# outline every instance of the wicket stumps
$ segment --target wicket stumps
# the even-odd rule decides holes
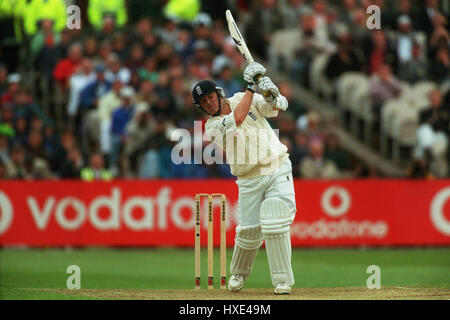
[[[208,205],[208,215],[207,238],[207,248],[208,270],[208,289],[214,289],[214,284],[213,280],[214,276],[213,259],[213,199],[217,197],[221,199],[220,222],[221,220],[220,229],[220,289],[226,289],[226,198],[225,194],[215,193],[213,194],[196,194],[195,197],[195,288],[196,290],[200,289],[201,265],[201,250],[200,235],[201,231],[200,210],[200,201],[202,197],[206,197]]]

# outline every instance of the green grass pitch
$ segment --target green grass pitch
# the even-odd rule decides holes
[[[74,249],[50,249],[0,249],[0,299],[88,299],[84,296],[70,295],[36,289],[66,289],[66,282],[69,276],[66,272],[68,265],[78,265],[81,270],[81,289],[163,289],[167,290],[186,289],[194,289],[194,250],[173,248],[148,248],[124,249],[102,248]],[[394,249],[381,248],[377,249],[293,249],[292,264],[296,282],[294,287],[301,288],[352,287],[365,287],[367,279],[371,274],[367,274],[367,266],[376,265],[381,269],[381,287],[421,287],[450,289],[450,248],[422,248]],[[257,257],[252,274],[246,281],[245,288],[272,288],[265,250],[261,249]],[[202,250],[202,287],[206,287],[206,249]],[[219,251],[215,249],[215,286],[218,287],[219,275]],[[232,255],[232,249],[227,250],[227,269]]]

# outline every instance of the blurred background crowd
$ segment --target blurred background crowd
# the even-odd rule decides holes
[[[82,179],[87,180],[121,178],[231,178],[228,165],[176,164],[171,161],[171,151],[177,141],[170,141],[173,130],[179,128],[187,129],[195,139],[194,120],[205,122],[207,118],[192,106],[191,87],[201,79],[213,79],[230,96],[246,88],[241,75],[246,63],[229,36],[224,11],[231,9],[256,59],[285,77],[277,83],[281,93],[289,99],[289,109],[269,122],[279,130],[280,140],[288,146],[295,176],[303,178],[356,178],[384,176],[342,147],[339,136],[328,130],[324,117],[295,95],[298,86],[314,92],[319,86],[318,95],[342,110],[341,99],[345,92],[358,92],[353,87],[342,88],[346,74],[363,75],[367,82],[366,95],[373,124],[370,129],[376,138],[383,127],[383,113],[387,103],[416,91],[414,86],[425,81],[429,86],[423,92],[426,97],[423,108],[414,113],[414,143],[407,157],[408,165],[405,175],[412,177],[448,177],[449,150],[447,146],[450,124],[449,1],[425,0],[382,1],[354,0],[256,0],[252,1],[148,0],[0,0],[0,179]],[[373,3],[381,8],[381,30],[369,30],[366,23],[370,16],[366,10]],[[379,149],[381,141],[373,138],[365,142],[369,148]],[[208,145],[205,141],[192,145],[191,155]],[[342,126],[347,115],[342,111]]]

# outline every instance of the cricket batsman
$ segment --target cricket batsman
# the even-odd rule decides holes
[[[269,264],[271,278],[275,294],[290,294],[294,279],[291,264],[291,246],[289,230],[296,213],[295,195],[292,174],[292,165],[289,159],[286,146],[282,144],[266,119],[277,116],[279,110],[284,111],[288,108],[287,99],[279,93],[277,86],[265,74],[266,70],[260,63],[252,62],[245,69],[243,77],[248,84],[245,92],[238,93],[227,99],[222,89],[212,81],[204,80],[197,83],[193,88],[192,93],[194,104],[202,111],[210,115],[205,126],[205,131],[212,141],[222,147],[225,152],[232,174],[236,176],[239,194],[238,205],[238,224],[236,231],[234,251],[230,266],[231,276],[228,283],[228,290],[238,291],[243,288],[245,279],[250,275],[257,253],[264,240]],[[243,135],[250,139],[235,139],[236,143],[231,147],[227,138],[231,135],[238,136]],[[245,161],[238,163],[232,160],[237,155],[245,156]],[[260,150],[268,150],[266,154]],[[256,157],[254,150],[258,150]],[[250,140],[254,143],[245,143]]]

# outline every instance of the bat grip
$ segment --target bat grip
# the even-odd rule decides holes
[[[262,78],[262,76],[263,75],[259,74],[257,75],[253,78],[253,79],[255,83],[258,83],[260,78]],[[272,96],[273,99],[272,93],[269,91],[265,91],[264,93],[263,91],[263,96],[267,98]]]

